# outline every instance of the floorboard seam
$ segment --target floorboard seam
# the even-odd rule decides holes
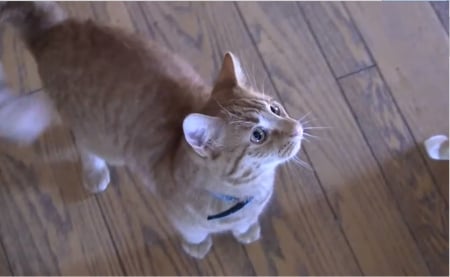
[[[375,67],[377,66],[375,64],[371,64],[373,65],[366,66],[357,70],[353,71],[349,73],[343,74],[345,75],[337,76],[335,77],[338,81],[357,74]],[[334,74],[333,72],[333,76],[335,76]],[[307,20],[306,17],[305,20]]]
[[[421,150],[419,152],[423,162],[429,174],[432,179],[433,183],[439,194],[447,205],[448,207],[448,202],[445,196],[440,188],[438,184],[437,179],[430,167],[427,161],[421,142],[419,143],[417,139],[414,135],[410,126],[408,122],[403,114],[393,93],[383,74],[379,68],[378,64],[368,46],[361,32],[355,22],[352,15],[348,9],[347,4],[343,3],[345,9],[349,16],[351,24],[353,24],[357,33],[358,33],[362,40],[363,46],[377,68],[381,79],[386,87],[387,91],[391,97],[394,105],[397,110],[398,111],[402,121],[405,125],[417,148]]]
[[[449,35],[448,30],[449,26],[444,26],[446,25],[445,23],[439,15],[438,11],[437,10],[433,5],[432,2],[434,1],[429,1],[428,3],[433,10],[434,13],[438,19],[438,20],[441,24],[442,28],[443,28],[447,35],[447,36]],[[446,1],[442,1],[444,2],[448,2],[448,0]],[[447,15],[448,17],[448,14]]]
[[[398,200],[393,191],[388,181],[384,171],[380,163],[376,157],[374,152],[366,136],[363,131],[360,123],[348,99],[345,94],[341,84],[337,79],[337,83],[342,95],[347,103],[358,126],[361,134],[365,140],[369,150],[375,161],[385,183],[396,205],[403,222],[407,228],[416,245],[417,248],[423,261],[426,265],[429,272],[431,275],[431,270],[430,265],[425,258],[422,250],[419,246],[418,239],[412,230],[411,226],[406,220],[403,213]],[[413,139],[415,143],[417,143],[415,139],[412,135],[411,131],[405,120],[402,113],[401,113],[396,101],[392,94],[390,89],[388,85],[383,77],[381,72],[378,67],[377,62],[374,58],[367,45],[364,38],[360,32],[359,28],[355,23],[351,14],[344,3],[344,8],[349,16],[351,22],[354,26],[357,33],[358,32],[363,44],[366,51],[374,63],[375,69],[379,75],[387,91],[391,97],[395,107],[398,111],[400,115],[402,120],[407,127],[408,131]],[[431,171],[427,168],[428,174],[432,177]],[[439,196],[441,190],[437,189]],[[427,166],[426,161],[423,161],[425,166]],[[436,189],[436,184],[433,179],[433,181]]]
[[[330,200],[316,171],[306,150],[307,149],[302,149],[305,153],[307,160],[311,166],[314,173],[315,178],[319,185],[321,191],[334,218],[337,223],[339,229],[345,241],[348,246],[355,263],[360,273],[365,274],[362,270],[361,266],[355,254],[353,249],[349,243],[349,241],[345,233],[342,228],[339,218],[336,213],[331,204]],[[248,34],[251,40],[252,44],[256,51],[256,52],[260,59],[264,68],[268,75],[268,78],[281,102],[283,102],[283,98],[281,97],[279,92],[271,75],[267,65],[264,60],[260,51],[255,41],[239,8],[235,2],[234,4],[237,10],[240,18],[243,23],[244,27]]]
[[[94,195],[95,201],[98,208],[105,227],[107,231],[113,248],[119,264],[119,266],[122,272],[122,274],[127,274],[127,272],[125,269],[125,267],[120,255],[118,254],[120,253],[114,240],[114,238],[108,222],[105,215],[101,204],[98,198],[98,195]],[[71,130],[69,133],[70,133],[71,142],[76,146],[76,140],[74,135]],[[78,149],[77,152],[78,154]]]

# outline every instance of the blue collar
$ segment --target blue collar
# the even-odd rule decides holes
[[[235,203],[235,205],[224,211],[214,215],[208,215],[207,220],[217,219],[225,217],[234,213],[240,210],[253,200],[253,197],[248,197],[244,199],[240,199],[240,198],[234,196],[217,193],[210,192],[212,196],[219,200],[230,203]]]

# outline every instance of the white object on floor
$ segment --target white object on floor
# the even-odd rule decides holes
[[[425,141],[425,147],[430,158],[434,159],[435,160],[449,160],[449,139],[447,136],[443,135],[437,135],[431,137]]]

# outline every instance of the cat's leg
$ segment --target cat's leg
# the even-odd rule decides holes
[[[110,176],[108,167],[105,161],[101,158],[85,150],[80,150],[80,156],[82,165],[83,183],[85,188],[92,193],[96,193],[104,191],[110,183]]]
[[[259,221],[257,221],[250,224],[241,224],[235,227],[232,231],[234,237],[240,242],[244,244],[248,244],[256,241],[260,239],[261,235],[261,230],[260,226]]]
[[[179,229],[179,230],[183,238],[183,241],[182,245],[185,252],[191,256],[195,258],[200,259],[204,258],[211,248],[212,246],[212,239],[208,232],[204,230],[199,229],[195,228],[188,228]]]

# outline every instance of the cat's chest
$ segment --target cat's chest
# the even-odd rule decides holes
[[[189,210],[202,222],[205,227],[216,229],[219,231],[226,230],[239,223],[251,221],[258,217],[270,200],[273,193],[273,187],[269,185],[263,189],[243,194],[239,197],[230,197],[225,194],[220,194],[204,191],[202,197],[202,201],[191,202],[189,205]]]
[[[216,224],[222,224],[227,225],[236,223],[240,221],[250,221],[254,218],[258,217],[270,200],[273,192],[274,191],[270,190],[262,194],[255,195],[239,199],[232,202],[218,199],[216,206],[209,210],[209,213],[206,219],[209,223]]]

